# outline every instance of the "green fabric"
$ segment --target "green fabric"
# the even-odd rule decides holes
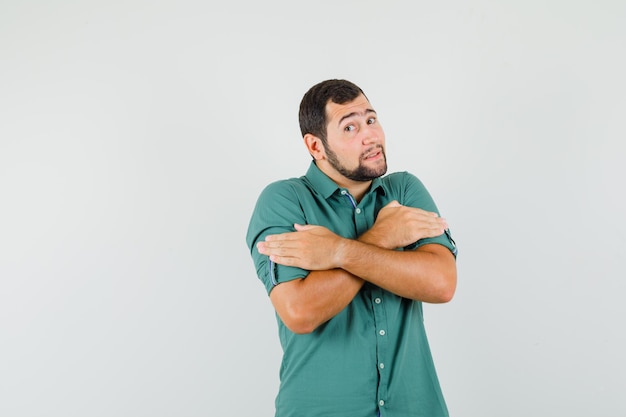
[[[277,316],[280,341],[284,352],[280,373],[280,388],[276,401],[276,417],[299,416],[375,417],[379,409],[382,417],[448,416],[432,359],[423,323],[422,303],[397,296],[367,282],[350,304],[337,315],[311,333],[300,335],[292,333]],[[293,223],[321,225],[344,237],[355,238],[373,226],[378,210],[394,199],[401,204],[438,212],[434,202],[419,179],[407,172],[398,172],[374,180],[370,189],[357,206],[351,196],[312,164],[305,176],[275,182],[267,186],[260,195],[250,220],[246,239],[258,276],[269,293],[276,284],[307,276],[307,270],[274,264],[256,250],[256,243],[268,235],[294,231]],[[448,233],[438,237],[421,240],[403,250],[411,249],[427,243],[437,243],[447,247],[456,255],[456,248]]]

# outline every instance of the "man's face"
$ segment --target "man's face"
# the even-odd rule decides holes
[[[360,182],[372,180],[385,174],[387,169],[386,157],[384,148],[385,142],[384,132],[378,121],[376,113],[365,96],[359,95],[355,100],[342,104],[330,102],[326,104],[326,112],[328,121],[327,128],[327,144],[325,148],[326,158],[331,167],[347,179]]]

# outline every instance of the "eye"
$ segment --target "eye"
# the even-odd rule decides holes
[[[344,129],[344,131],[349,132],[351,132],[355,130],[356,129],[354,125],[347,125]]]
[[[369,125],[376,123],[376,118],[372,118],[374,117],[370,118],[367,120],[367,124],[371,124]]]

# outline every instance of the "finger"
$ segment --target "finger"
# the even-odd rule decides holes
[[[295,266],[296,264],[297,259],[292,257],[275,255],[268,256],[270,257],[268,258],[274,263],[286,266]]]
[[[396,200],[394,200],[390,202],[384,207],[399,207],[402,205]]]
[[[273,246],[269,244],[260,242],[262,243],[257,244],[257,249],[260,254],[272,257],[273,256],[288,257],[297,256],[300,251],[298,248],[281,246]]]
[[[266,242],[258,242],[256,246],[257,249],[260,254],[267,255],[267,249],[265,243]]]
[[[294,229],[295,227],[296,231],[302,231],[309,230],[315,227],[314,225],[305,225],[297,224],[298,223],[294,224]]]
[[[260,242],[258,243],[257,244],[257,249],[260,254],[267,255],[271,255],[271,254],[276,252],[277,248],[276,246],[272,246],[270,243],[266,242]]]
[[[265,241],[267,242],[274,241],[279,241],[290,240],[295,232],[287,232],[285,233],[277,234],[273,235],[269,235],[265,237]]]
[[[441,217],[436,217],[438,218],[434,219],[434,223],[442,227],[447,228],[447,221],[446,219]]]
[[[274,250],[280,248],[292,248],[297,246],[297,242],[290,240],[285,239],[281,236],[280,238],[273,239],[257,242],[257,249],[261,248],[266,251],[270,250]]]
[[[438,213],[436,212],[429,211],[419,208],[406,206],[406,209],[411,211],[417,214],[422,215],[429,217],[438,217]]]

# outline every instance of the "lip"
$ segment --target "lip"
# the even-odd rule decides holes
[[[371,153],[370,153],[364,156],[363,160],[372,160],[377,159],[382,156],[382,152],[379,150],[376,151]]]

